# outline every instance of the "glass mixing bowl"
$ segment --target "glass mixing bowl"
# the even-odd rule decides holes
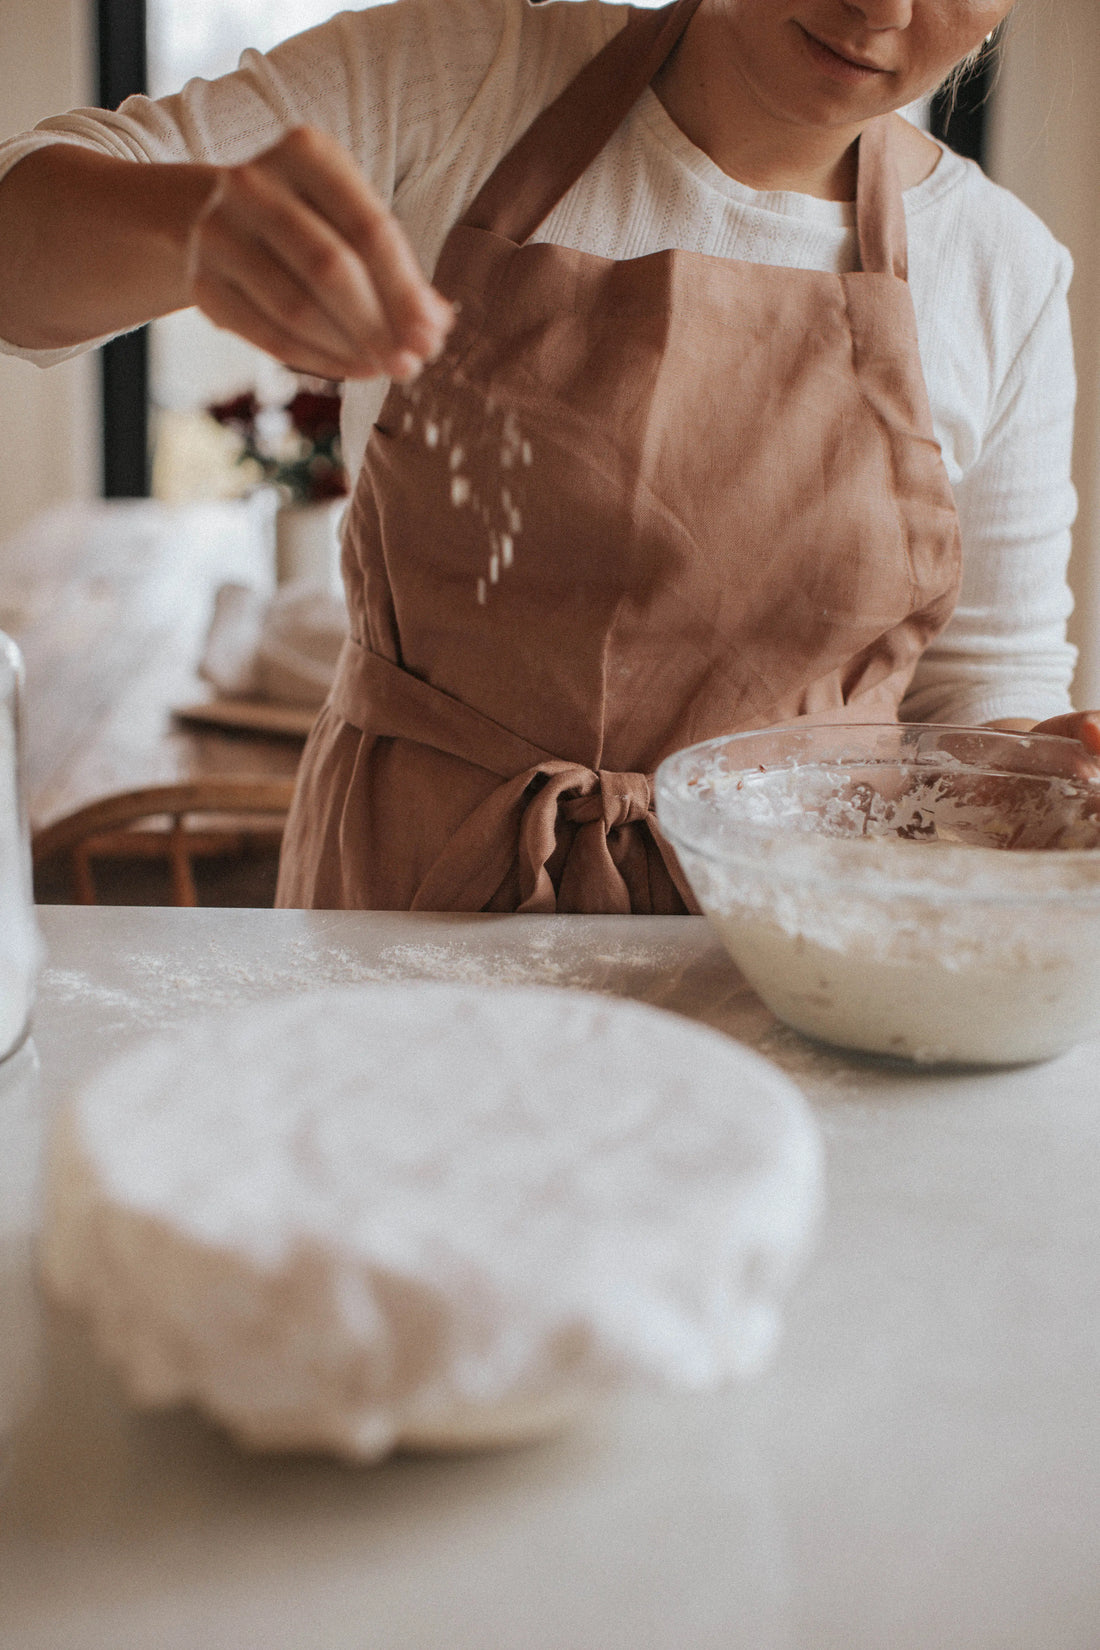
[[[714,739],[678,752],[661,764],[656,777],[656,813],[698,900],[745,977],[775,1014],[801,1032],[836,1045],[923,1063],[1014,1064],[1049,1057],[1100,1031],[1100,769],[1072,739],[917,724],[809,726],[799,724]]]

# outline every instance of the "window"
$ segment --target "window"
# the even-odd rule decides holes
[[[153,490],[158,496],[175,500],[228,493],[240,486],[240,476],[231,459],[232,443],[202,416],[204,406],[252,387],[263,401],[277,402],[293,392],[293,380],[272,359],[230,334],[220,331],[193,309],[158,321],[150,329],[149,392],[153,454]],[[267,50],[285,38],[326,20],[340,8],[335,0],[165,0],[146,0],[150,95],[161,96],[177,90],[196,75],[210,80],[233,70],[244,48]],[[382,0],[357,0],[360,6]]]

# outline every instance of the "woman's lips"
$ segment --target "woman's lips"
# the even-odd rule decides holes
[[[861,84],[891,71],[854,56],[850,56],[842,49],[832,46],[809,33],[802,25],[798,25],[810,54],[816,64],[835,79],[847,84]]]

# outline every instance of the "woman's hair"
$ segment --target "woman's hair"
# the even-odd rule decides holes
[[[938,89],[936,96],[944,101],[948,116],[953,111],[961,89],[970,77],[991,64],[995,76],[1000,46],[1010,18],[1006,16],[980,44],[954,67]]]

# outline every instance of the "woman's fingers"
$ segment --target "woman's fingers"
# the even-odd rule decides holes
[[[342,361],[363,352],[362,346],[311,292],[284,251],[290,232],[283,236],[284,257],[276,257],[247,214],[218,213],[210,219],[203,232],[203,252],[196,278],[208,289],[222,283],[255,305],[258,314],[309,346]],[[389,334],[376,304],[372,325],[358,325],[359,341],[373,335],[386,345]],[[291,215],[280,207],[278,215],[284,219]],[[380,351],[370,354],[375,363]]]
[[[1090,753],[1100,756],[1100,711],[1087,711],[1070,713],[1049,719],[1036,725],[1032,731],[1077,739]]]
[[[440,352],[453,319],[451,307],[434,292],[419,269],[404,234],[339,145],[325,135],[301,129],[247,165],[226,169],[194,236],[192,287],[195,300],[219,325],[228,326],[271,353],[300,364],[325,362],[324,376],[342,378],[370,377],[383,373],[405,381]]]
[[[1076,777],[1086,783],[1095,785],[1100,776],[1100,712],[1074,712],[1048,719],[1036,725],[1032,731],[1036,733],[1055,735],[1076,740],[1083,749],[1083,754],[1077,760]]]
[[[348,376],[346,357],[304,344],[296,333],[273,320],[258,309],[253,299],[223,279],[206,283],[200,274],[195,283],[194,296],[199,306],[217,326],[233,332],[283,363],[292,364],[295,371],[335,381]],[[363,370],[358,376],[368,377],[380,374],[383,369],[378,364],[371,370]]]
[[[283,174],[336,230],[361,261],[372,280],[396,346],[429,360],[440,352],[453,320],[453,309],[428,284],[402,230],[343,149],[324,134],[301,127],[289,134],[272,154]]]

